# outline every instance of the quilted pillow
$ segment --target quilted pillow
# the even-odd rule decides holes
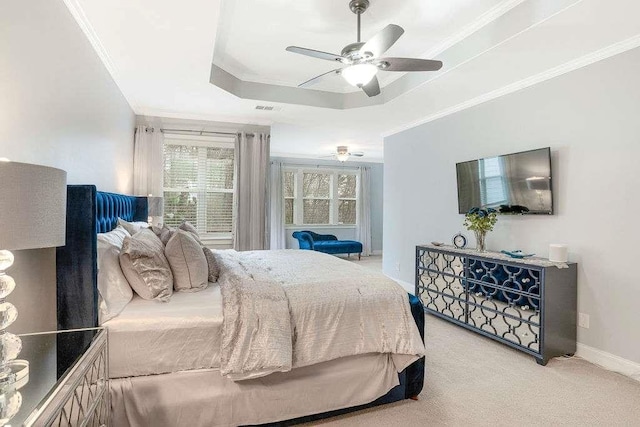
[[[134,291],[144,299],[168,302],[173,292],[173,276],[168,261],[164,254],[164,247],[156,235],[149,229],[143,229],[131,237],[125,238],[120,255],[120,264],[124,274]]]
[[[179,229],[173,235],[168,242],[165,249],[165,255],[169,262],[174,278],[174,289],[179,292],[196,292],[205,289],[208,283],[208,273],[207,260],[199,243],[191,233]]]

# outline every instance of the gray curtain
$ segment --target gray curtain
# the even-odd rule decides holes
[[[268,224],[270,249],[285,249],[286,245],[285,228],[283,182],[283,170],[282,163],[278,161],[272,161],[270,167],[269,200],[269,209],[268,213],[269,219]]]
[[[152,195],[158,197],[163,195],[163,158],[164,136],[160,129],[155,129],[150,126],[138,126],[135,133],[134,148],[133,183],[133,194],[141,196]]]
[[[363,244],[363,256],[370,256],[372,251],[371,240],[371,167],[362,167],[360,175],[359,196],[360,207],[358,213],[357,228],[356,232],[357,240]]]
[[[267,248],[266,208],[267,204],[267,174],[269,158],[269,135],[260,133],[252,134],[240,133],[236,140],[237,166],[237,198],[235,227],[233,237],[235,250],[258,250]]]

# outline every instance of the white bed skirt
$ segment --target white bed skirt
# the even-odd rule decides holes
[[[112,426],[192,427],[229,426],[275,422],[369,403],[399,384],[398,375],[388,354],[367,354],[343,358],[282,373],[276,373],[259,379],[234,382],[221,376],[217,369],[187,371],[158,375],[114,379],[110,381],[112,413]]]

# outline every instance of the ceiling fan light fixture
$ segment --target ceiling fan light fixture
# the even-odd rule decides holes
[[[338,161],[343,162],[347,161],[349,158],[349,154],[347,153],[340,153],[335,155]]]
[[[370,82],[377,73],[378,69],[375,65],[367,63],[352,65],[342,70],[341,74],[348,83],[354,86],[359,87],[364,86]]]
[[[347,146],[338,146],[336,152],[336,159],[341,162],[344,162],[348,160],[350,156]]]

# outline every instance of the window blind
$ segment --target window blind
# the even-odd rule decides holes
[[[283,173],[284,216],[286,225],[355,225],[357,221],[358,196],[357,192],[358,173],[341,170],[326,170],[320,171],[301,168],[290,168]]]
[[[164,221],[166,225],[176,227],[186,220],[193,224],[201,234],[231,233],[233,229],[233,212],[235,188],[235,152],[232,143],[213,142],[209,144],[200,141],[176,140],[166,139],[164,147]]]

